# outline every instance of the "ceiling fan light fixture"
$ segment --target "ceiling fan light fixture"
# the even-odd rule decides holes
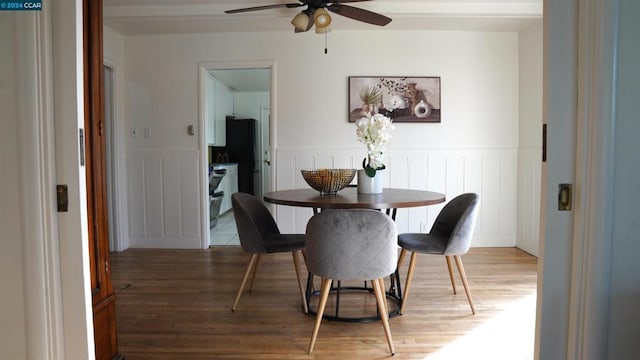
[[[308,15],[303,12],[299,12],[291,21],[291,24],[294,25],[295,31],[296,32],[303,32],[307,30],[309,25],[310,19]]]
[[[318,28],[324,28],[329,26],[332,20],[327,10],[323,8],[318,8],[314,13],[314,21],[316,28],[316,33]]]

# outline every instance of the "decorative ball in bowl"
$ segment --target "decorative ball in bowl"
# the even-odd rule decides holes
[[[351,183],[356,173],[356,169],[318,169],[314,170],[300,170],[304,179],[310,187],[318,191],[322,194],[335,194],[340,190],[344,188]]]

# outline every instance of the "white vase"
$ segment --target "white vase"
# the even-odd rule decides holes
[[[377,170],[374,177],[369,177],[366,173],[364,169],[359,169],[357,173],[357,189],[358,193],[365,194],[378,194],[383,192],[383,180],[384,174],[382,170]]]
[[[421,118],[426,118],[430,115],[431,111],[431,107],[426,103],[425,104],[424,100],[420,100],[420,101],[414,108],[414,113],[416,117]]]

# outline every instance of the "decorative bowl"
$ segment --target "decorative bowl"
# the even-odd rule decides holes
[[[300,170],[304,179],[310,187],[324,194],[335,194],[340,190],[344,188],[351,183],[356,173],[356,169],[319,169],[315,170]]]

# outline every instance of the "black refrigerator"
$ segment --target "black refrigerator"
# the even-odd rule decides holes
[[[255,187],[254,180],[257,169],[257,158],[256,125],[257,121],[254,119],[237,119],[231,116],[226,116],[226,153],[228,154],[229,162],[233,162],[238,163],[238,191],[255,195]]]

